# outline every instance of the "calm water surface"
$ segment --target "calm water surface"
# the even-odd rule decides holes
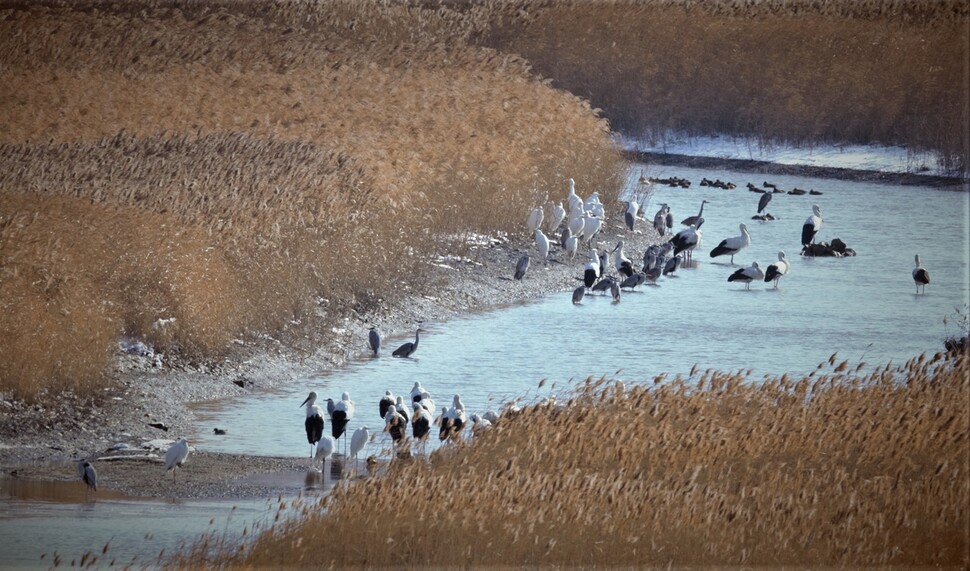
[[[279,391],[198,406],[198,432],[191,436],[197,446],[220,451],[297,456],[304,454],[303,411],[297,408],[310,390],[337,399],[347,390],[358,406],[347,432],[362,425],[383,428],[376,404],[386,389],[405,396],[417,380],[443,405],[449,405],[454,394],[460,393],[469,413],[495,409],[511,399],[531,400],[566,390],[591,374],[643,383],[662,373],[687,375],[693,366],[731,371],[752,368],[755,380],[766,374],[807,373],[835,352],[854,363],[863,360],[873,365],[904,361],[920,353],[941,351],[943,338],[956,330],[942,321],[968,303],[968,193],[950,190],[670,167],[646,169],[649,176],[680,176],[694,181],[690,190],[657,186],[645,208],[649,220],[664,201],[670,205],[677,221],[697,213],[702,199],[710,200],[704,211],[703,242],[694,256],[698,267],[680,270],[677,277],[662,278],[657,286],[624,295],[619,305],[604,297],[587,298],[581,306],[571,305],[569,292],[553,292],[538,301],[442,323],[425,324],[420,347],[412,359],[366,357],[342,369],[299,381]],[[821,206],[824,223],[817,241],[839,237],[860,254],[851,258],[801,258],[800,229],[814,202]],[[750,291],[726,279],[736,269],[757,260],[763,268],[776,260],[779,249],[786,251],[793,268],[774,291],[768,283],[753,284]],[[765,178],[785,189],[796,187],[821,191],[823,196],[775,195],[767,210],[780,219],[769,222],[752,221],[760,196],[743,188],[750,181],[760,186]],[[753,241],[729,266],[729,257],[710,258],[709,252],[722,239],[740,234],[738,223],[746,222]],[[917,252],[933,278],[924,295],[916,296],[911,274]],[[730,191],[697,186],[702,177],[734,182],[740,188]],[[366,447],[364,455],[386,450],[386,437]],[[630,170],[629,188],[635,188],[641,165]],[[226,428],[230,437],[212,436],[213,426]],[[384,341],[390,350],[409,338]],[[643,252],[627,252],[637,265]],[[579,277],[585,259],[574,262]],[[578,188],[582,196],[593,190]]]

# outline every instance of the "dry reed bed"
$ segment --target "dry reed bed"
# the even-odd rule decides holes
[[[632,385],[591,379],[567,401],[530,406],[474,437],[473,444],[435,453],[430,461],[395,462],[387,476],[339,487],[319,506],[304,506],[304,516],[260,535],[249,554],[236,554],[236,545],[207,541],[173,563],[177,566],[224,565],[231,567],[323,567],[518,566],[527,565],[629,567],[672,565],[932,565],[965,567],[968,563],[968,434],[970,418],[970,359],[966,355],[914,359],[899,368],[883,367],[863,376],[834,357],[806,378],[771,377],[756,383],[744,373],[704,372],[670,382]]]
[[[673,130],[693,134],[736,134],[770,141],[903,144],[916,151],[928,149],[941,152],[946,167],[967,173],[970,148],[966,59],[970,49],[970,6],[965,2],[897,2],[893,1],[835,2],[668,1],[647,3],[634,0],[601,3],[592,11],[584,1],[554,0],[490,27],[484,44],[525,56],[543,76],[555,79],[555,84],[587,98],[602,110],[615,129],[633,136],[656,136]]]
[[[290,339],[311,341],[320,319],[401,299],[403,275],[414,292],[427,285],[422,269],[432,254],[459,250],[465,233],[520,230],[525,211],[544,197],[565,194],[567,177],[609,196],[618,190],[620,160],[605,123],[585,102],[533,78],[522,60],[461,43],[452,12],[436,13],[377,3],[342,2],[330,5],[278,4],[272,17],[259,16],[256,4],[209,7],[194,3],[96,11],[91,5],[11,8],[0,13],[0,62],[7,80],[0,87],[6,119],[0,129],[0,189],[5,201],[0,248],[2,301],[30,299],[0,331],[0,345],[11,346],[35,318],[63,328],[41,337],[37,353],[4,352],[0,388],[31,399],[44,389],[73,384],[94,387],[89,368],[73,371],[68,359],[53,376],[14,374],[27,370],[50,371],[42,357],[56,349],[51,340],[73,337],[80,311],[49,317],[68,298],[104,312],[106,334],[74,340],[104,362],[104,339],[125,332],[199,359],[218,357],[232,338],[293,329]],[[46,215],[54,197],[66,212],[47,221],[53,241],[20,239],[23,221]],[[97,230],[72,236],[71,204]],[[37,274],[45,279],[9,278]],[[124,230],[133,221],[141,232]],[[157,321],[177,318],[159,329]]]

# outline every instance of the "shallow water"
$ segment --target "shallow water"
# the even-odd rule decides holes
[[[943,338],[957,330],[942,319],[968,304],[968,196],[967,192],[788,176],[768,175],[768,180],[787,190],[796,187],[821,191],[821,196],[776,194],[767,210],[780,219],[768,222],[752,221],[760,195],[744,189],[747,181],[761,186],[766,176],[711,170],[653,167],[646,174],[657,177],[676,175],[694,181],[690,190],[657,185],[644,211],[650,220],[662,202],[670,204],[676,221],[697,213],[702,198],[710,201],[704,212],[704,241],[695,254],[696,265],[639,292],[624,294],[618,305],[606,297],[587,297],[581,306],[571,305],[569,292],[554,292],[535,302],[443,323],[428,323],[414,359],[394,359],[388,353],[405,339],[385,340],[386,351],[378,358],[365,357],[339,370],[302,380],[277,391],[197,406],[198,428],[193,440],[197,446],[219,451],[298,456],[306,453],[301,403],[310,389],[335,399],[348,390],[358,407],[347,433],[362,425],[382,429],[377,404],[386,389],[406,396],[415,381],[420,381],[442,407],[460,392],[468,413],[496,409],[513,398],[528,401],[565,390],[590,375],[621,378],[627,382],[645,382],[662,373],[687,375],[694,365],[728,371],[751,369],[755,381],[766,374],[808,373],[836,351],[841,359],[879,365],[941,350]],[[821,206],[824,223],[817,241],[840,237],[860,254],[851,258],[801,258],[800,229],[814,202]],[[776,291],[767,283],[753,283],[750,291],[726,279],[733,271],[756,260],[764,267],[777,260],[778,250],[785,250],[793,267]],[[746,222],[753,241],[729,266],[729,257],[710,258],[709,252],[722,239],[740,234],[738,224]],[[911,273],[916,252],[931,273],[932,284],[917,297]],[[697,186],[702,177],[733,182],[739,187],[733,191]],[[364,449],[362,456],[389,451],[385,434]],[[629,188],[635,188],[641,165],[631,167]],[[212,436],[214,426],[227,429],[228,437]],[[627,252],[637,266],[643,252]],[[577,276],[581,275],[585,256],[575,262]]]
[[[61,567],[70,567],[88,552],[98,557],[97,568],[108,567],[112,561],[117,565],[149,566],[207,534],[214,538],[226,537],[231,541],[238,539],[245,529],[248,533],[266,528],[279,512],[283,516],[295,513],[289,509],[295,497],[285,497],[287,509],[281,511],[279,499],[221,500],[191,500],[135,498],[104,490],[89,494],[81,481],[37,481],[0,476],[0,569],[26,569],[51,567],[59,557]],[[298,481],[310,489],[305,501],[310,502],[333,485],[334,475],[325,472],[313,474],[292,472],[272,475],[268,485]]]

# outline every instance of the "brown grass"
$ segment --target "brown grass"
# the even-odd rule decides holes
[[[697,135],[731,134],[755,137],[765,142],[902,144],[917,152],[928,149],[941,152],[945,167],[966,173],[970,167],[970,137],[965,126],[970,123],[970,72],[966,63],[970,49],[970,5],[960,0],[934,2],[877,0],[865,2],[710,0],[703,2],[622,0],[598,3],[595,10],[581,0],[552,0],[519,12],[509,11],[500,25],[490,26],[484,44],[525,56],[539,73],[604,110],[614,129],[632,136],[657,137],[671,131]]]
[[[25,398],[70,384],[97,386],[115,335],[129,334],[194,359],[219,357],[232,339],[268,332],[311,348],[324,320],[398,299],[403,276],[415,290],[427,286],[426,263],[436,252],[460,250],[464,233],[520,230],[523,212],[548,195],[563,195],[570,176],[582,187],[617,192],[620,161],[605,124],[585,102],[533,78],[520,58],[468,45],[469,19],[447,10],[431,11],[357,1],[326,3],[231,3],[224,6],[184,2],[113,6],[95,2],[10,5],[0,13],[0,100],[4,101],[4,121],[0,128],[0,257],[3,319],[0,323],[0,389]],[[68,339],[78,355],[53,365],[48,356]],[[35,240],[23,240],[19,221],[39,218],[49,226],[31,226]],[[37,343],[31,351],[17,349],[27,336]],[[98,335],[78,334],[90,326]]]
[[[434,453],[430,461],[395,462],[388,475],[339,486],[319,506],[308,505],[298,520],[280,523],[258,537],[250,553],[238,554],[231,543],[214,546],[218,554],[206,560],[201,548],[172,563],[178,566],[204,564],[244,568],[303,567],[545,566],[620,567],[724,565],[765,566],[921,566],[964,567],[970,563],[968,529],[968,434],[970,418],[970,355],[952,359],[919,357],[898,368],[883,367],[863,376],[834,357],[806,378],[772,377],[756,383],[745,374],[708,371],[682,381],[628,385],[592,379],[569,400],[532,406],[477,435],[472,444]]]

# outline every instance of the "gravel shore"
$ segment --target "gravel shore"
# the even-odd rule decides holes
[[[173,492],[158,457],[164,454],[165,441],[179,438],[194,422],[188,403],[232,397],[287,384],[309,374],[332,369],[367,350],[367,332],[371,323],[378,326],[385,338],[411,335],[418,321],[443,321],[471,312],[489,310],[576,287],[589,253],[584,246],[572,261],[554,244],[547,261],[538,260],[535,245],[525,228],[525,215],[521,236],[488,240],[461,257],[442,255],[431,261],[431,287],[419,292],[404,284],[405,302],[370,313],[342,315],[342,325],[334,328],[328,344],[309,356],[292,350],[269,338],[258,344],[238,344],[218,366],[162,361],[159,367],[154,357],[119,353],[110,373],[117,382],[97,400],[82,400],[69,395],[31,405],[7,398],[0,400],[0,471],[7,477],[54,480],[78,479],[74,459],[95,459],[101,489],[142,497],[165,497]],[[248,457],[195,450],[180,475],[179,497],[206,498],[252,497],[290,491],[294,471],[307,472],[308,459]],[[600,247],[612,249],[621,238],[635,266],[647,245],[661,241],[650,224],[638,220],[635,234],[623,227],[621,206],[610,205],[607,225],[597,242]],[[517,259],[525,252],[533,257],[527,276],[521,282],[511,279]],[[115,456],[135,456],[141,459],[106,460]],[[280,476],[259,478],[259,474]]]

